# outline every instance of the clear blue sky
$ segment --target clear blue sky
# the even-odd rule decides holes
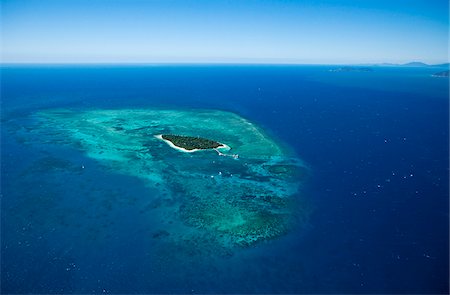
[[[448,41],[449,9],[447,0],[319,0],[313,1],[195,0],[89,0],[0,0],[2,40],[1,52],[2,62],[72,62],[76,63],[87,62],[284,62],[328,64],[333,63],[405,62],[418,60],[430,63],[448,62]]]

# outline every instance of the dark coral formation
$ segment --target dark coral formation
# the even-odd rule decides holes
[[[206,210],[194,210],[189,212],[189,216],[187,223],[194,226],[208,230],[212,230],[220,233],[233,244],[237,244],[243,246],[249,246],[256,242],[273,238],[280,236],[286,232],[288,228],[288,220],[283,214],[279,214],[268,211],[245,211],[235,206],[231,208],[224,208],[220,206],[216,208],[209,208]],[[237,215],[231,215],[232,211]],[[202,203],[202,206],[207,205]]]
[[[210,200],[200,198],[184,204],[180,209],[181,217],[188,225],[207,230],[211,230],[220,233],[222,237],[233,244],[237,244],[243,246],[249,246],[259,241],[271,239],[282,235],[287,232],[291,221],[291,214],[287,200],[276,196],[260,196],[246,195],[239,198],[229,200],[217,199]]]
[[[171,142],[176,146],[187,150],[202,149],[212,149],[217,148],[222,146],[222,144],[218,142],[212,140],[199,137],[186,136],[178,135],[173,135],[163,134],[162,138]]]
[[[267,170],[271,175],[271,177],[279,177],[284,179],[288,179],[299,180],[304,181],[308,176],[308,172],[307,168],[301,166],[288,164],[274,164],[270,165],[263,165],[263,168]]]

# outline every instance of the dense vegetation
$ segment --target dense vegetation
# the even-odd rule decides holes
[[[183,148],[187,150],[202,149],[211,149],[216,148],[221,146],[223,145],[215,141],[203,138],[197,137],[186,136],[178,135],[167,135],[165,134],[161,136],[164,140],[168,140],[178,147]]]

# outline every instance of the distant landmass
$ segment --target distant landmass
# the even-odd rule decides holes
[[[328,70],[331,72],[371,72],[374,70],[368,67],[353,67],[347,66],[345,67],[340,67]]]
[[[432,67],[444,67],[449,68],[450,67],[450,63],[446,63],[442,64],[432,65]]]
[[[444,71],[438,72],[433,74],[432,77],[449,77],[449,70]]]
[[[426,67],[431,66],[427,64],[422,62],[410,62],[408,63],[402,64],[402,66],[407,67]]]
[[[375,65],[373,66],[385,66],[404,67],[444,67],[448,68],[450,65],[450,63],[436,64],[432,65],[421,62],[415,61],[411,62],[402,64],[388,63],[373,64]]]
[[[411,62],[400,64],[390,63],[368,64],[351,65],[345,66],[338,66],[329,70],[331,72],[372,72],[375,70],[374,67],[399,67],[422,68],[450,68],[450,63],[437,64],[433,64],[433,65],[418,61]],[[436,74],[442,75],[440,72]]]

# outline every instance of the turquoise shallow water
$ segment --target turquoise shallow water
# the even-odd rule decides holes
[[[431,78],[432,69],[376,69],[371,73],[333,73],[326,67],[230,66],[154,67],[19,67],[2,69],[2,292],[67,293],[302,293],[416,292],[437,293],[448,289],[448,85],[445,80]],[[158,115],[144,125],[157,129],[176,111],[195,110],[225,110],[228,117],[246,119],[205,125],[201,133],[213,132],[218,124],[224,127],[222,135],[209,133],[210,137],[230,145],[240,156],[239,161],[218,155],[213,151],[183,154],[154,139],[151,132],[131,123],[144,121],[135,112],[124,114],[124,110],[158,110]],[[275,236],[244,245],[236,242],[236,231],[245,219],[253,226],[263,213],[281,209],[285,214],[270,225],[282,225]],[[249,122],[268,145],[262,150],[253,149],[256,138],[249,138],[247,145],[230,135],[247,131],[242,122]],[[253,194],[241,193],[239,201],[225,198],[229,190],[242,192],[250,189],[259,191]],[[207,192],[195,198],[185,192]],[[273,195],[296,201],[284,203]],[[193,130],[183,125],[182,134]],[[272,220],[267,214],[262,220]]]

